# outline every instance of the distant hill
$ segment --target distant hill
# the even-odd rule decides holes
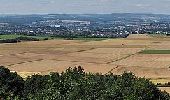
[[[0,15],[0,23],[6,23],[23,24],[28,24],[32,22],[41,21],[49,19],[53,20],[58,19],[65,20],[63,19],[72,20],[81,20],[98,21],[107,21],[124,20],[126,21],[130,20],[139,19],[137,20],[141,19],[141,20],[143,19],[148,20],[153,19],[163,21],[170,22],[170,15],[158,14],[141,14],[135,13],[137,14],[133,13],[113,13],[111,14],[54,14],[38,15]]]

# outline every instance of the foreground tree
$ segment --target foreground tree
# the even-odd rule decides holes
[[[8,84],[8,82],[12,80],[17,80],[13,83],[12,87],[6,88],[3,84],[1,87],[1,98],[6,98],[9,96],[15,98],[13,99],[26,100],[170,100],[170,98],[169,94],[165,92],[161,92],[153,83],[148,80],[144,78],[139,78],[134,75],[135,74],[129,73],[124,73],[121,75],[114,75],[111,73],[107,75],[103,75],[98,73],[94,74],[90,73],[85,73],[82,67],[79,66],[78,68],[69,68],[64,72],[60,74],[58,73],[51,73],[48,75],[34,75],[30,77],[29,77],[24,81],[15,73],[10,73],[9,70],[3,67],[1,69],[0,75],[3,77],[1,81],[5,82],[4,83],[4,84]],[[9,78],[12,74],[13,78]],[[18,85],[19,83],[21,87],[17,87]],[[9,75],[4,74],[4,73],[8,73]],[[23,84],[24,82],[24,86],[23,88]],[[5,89],[6,91],[2,90]],[[8,81],[3,81],[6,80]]]
[[[5,100],[10,99],[14,98],[13,99],[17,97],[15,96],[20,96],[20,97],[22,96],[22,92],[24,87],[24,80],[18,75],[16,74],[18,73],[14,73],[10,72],[10,70],[2,66],[0,66],[0,99]]]

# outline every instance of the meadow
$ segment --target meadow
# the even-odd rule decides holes
[[[138,53],[145,54],[170,54],[170,50],[144,50]]]

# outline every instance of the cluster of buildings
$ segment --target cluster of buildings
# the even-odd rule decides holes
[[[31,23],[18,24],[7,22],[0,22],[0,34],[12,34],[14,33],[32,35],[40,35],[44,34],[49,35],[58,35],[56,36],[63,35],[69,35],[67,34],[74,36],[94,37],[113,37],[126,36],[129,34],[141,34],[146,33],[165,34],[169,34],[170,32],[170,22],[168,21],[163,21],[156,17],[151,19],[149,18],[141,18],[139,17],[131,18],[124,16],[126,17],[116,17],[111,20],[112,19],[109,19],[101,20],[101,18],[95,19],[86,18],[82,19],[81,18],[67,19],[63,19],[55,18],[51,19],[45,18],[41,20],[32,21]]]

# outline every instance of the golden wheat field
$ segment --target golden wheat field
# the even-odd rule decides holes
[[[86,72],[90,72],[95,73],[97,72],[105,74],[109,72],[112,72],[116,74],[120,74],[126,71],[131,71],[136,75],[140,77],[145,77],[151,79],[155,83],[161,83],[170,82],[170,54],[142,54],[138,52],[148,49],[157,50],[170,50],[170,38],[160,37],[155,37],[147,35],[131,35],[127,38],[123,39],[111,39],[99,41],[94,41],[72,40],[52,40],[32,42],[24,42],[13,44],[0,44],[0,64],[10,69],[10,70],[18,72],[21,76],[25,77],[32,74],[47,74],[50,72],[61,72],[68,68],[68,67],[81,66],[85,69]],[[170,91],[170,88],[162,88],[162,90]]]

